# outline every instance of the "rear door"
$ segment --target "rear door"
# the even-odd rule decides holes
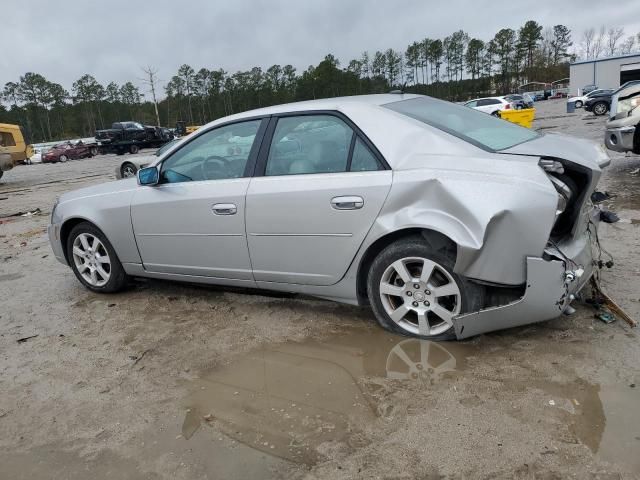
[[[289,115],[273,118],[261,150],[256,176],[251,180],[247,194],[246,209],[247,236],[254,277],[257,282],[271,282],[318,285],[329,285],[337,283],[345,273],[382,207],[392,183],[392,173],[373,145],[345,118],[333,112]]]

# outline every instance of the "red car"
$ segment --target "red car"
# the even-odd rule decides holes
[[[68,143],[57,145],[52,148],[42,156],[42,163],[49,162],[53,163],[56,162],[65,162],[70,159],[77,159],[91,157],[97,153],[95,146],[86,145],[81,142],[74,144]]]

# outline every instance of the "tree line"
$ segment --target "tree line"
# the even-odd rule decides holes
[[[173,127],[178,119],[191,124],[201,124],[232,113],[287,102],[336,96],[386,92],[396,89],[458,101],[481,95],[510,93],[529,81],[548,82],[567,77],[569,62],[575,59],[571,30],[563,24],[545,28],[531,19],[518,29],[502,28],[489,41],[471,37],[461,29],[442,39],[424,38],[413,42],[402,51],[391,48],[384,51],[368,52],[343,64],[332,53],[300,73],[291,65],[274,65],[264,70],[260,67],[231,73],[221,69],[195,68],[185,64],[164,85],[160,85],[155,69],[142,69],[147,76],[141,83],[146,87],[144,92],[132,82],[102,84],[90,74],[84,74],[67,89],[37,73],[27,72],[15,82],[8,82],[1,91],[0,122],[21,124],[29,131],[33,142],[93,135],[96,129],[107,128],[113,121],[130,120]],[[614,40],[605,28],[600,44],[612,49],[634,50],[637,42]],[[595,49],[593,40],[586,44],[586,31],[581,46],[587,56],[604,52],[601,48]],[[155,93],[163,90],[165,95],[159,100]]]

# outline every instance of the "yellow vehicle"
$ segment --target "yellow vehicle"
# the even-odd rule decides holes
[[[4,172],[13,168],[18,162],[22,162],[33,156],[33,147],[25,142],[25,136],[21,127],[17,125],[7,124],[0,123],[0,179]]]
[[[182,121],[178,121],[177,123],[176,121],[176,134],[179,136],[185,136],[190,134],[196,131],[196,130],[200,128],[200,126],[191,125],[187,125],[186,122]]]

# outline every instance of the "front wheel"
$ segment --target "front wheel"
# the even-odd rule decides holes
[[[393,243],[383,250],[374,261],[369,272],[367,285],[369,300],[377,320],[381,326],[393,332],[433,340],[447,340],[455,338],[453,327],[453,318],[460,314],[481,308],[484,291],[481,287],[453,273],[454,260],[445,252],[432,250],[420,236]]]
[[[119,291],[126,285],[128,278],[112,246],[104,234],[96,226],[84,221],[73,228],[67,240],[67,257],[74,273],[80,282],[87,288],[95,292],[110,293]]]
[[[600,116],[605,114],[608,110],[608,105],[604,102],[597,102],[593,107],[593,111],[595,115]]]
[[[500,117],[500,113],[499,111],[495,111],[491,113],[491,115],[496,117]]]
[[[583,102],[579,100],[575,102],[575,108],[582,108],[583,104]]]
[[[62,155],[59,157],[59,161],[62,163],[67,162],[68,158],[66,155]]]
[[[133,177],[135,176],[137,172],[137,168],[134,164],[129,162],[125,162],[121,167],[121,174],[122,178],[128,178]]]

